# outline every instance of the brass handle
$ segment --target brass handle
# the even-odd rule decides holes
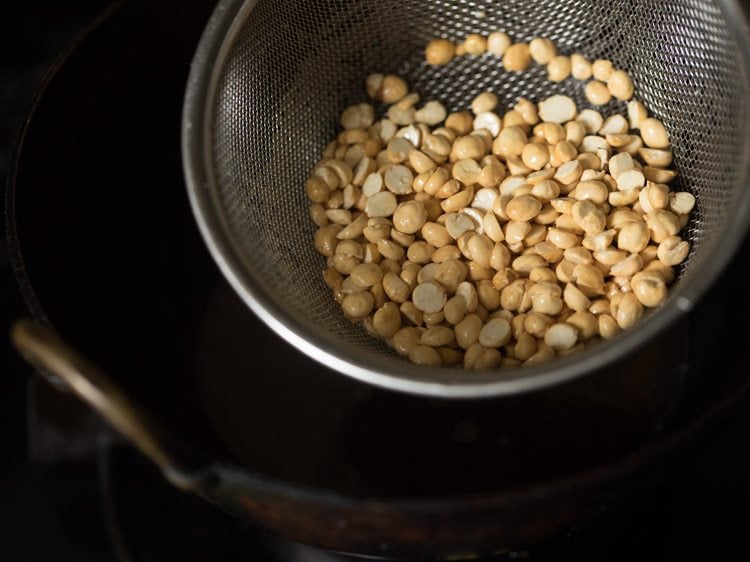
[[[11,337],[13,344],[25,360],[34,367],[55,374],[68,385],[71,390],[103,416],[112,426],[161,469],[167,479],[174,485],[183,489],[195,490],[206,477],[201,471],[186,469],[167,448],[157,424],[123,392],[113,380],[87,359],[64,342],[50,329],[27,319],[17,320],[12,328]]]

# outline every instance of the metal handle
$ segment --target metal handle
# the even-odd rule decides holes
[[[71,390],[92,407],[139,450],[159,467],[170,482],[181,489],[194,490],[205,480],[206,472],[187,468],[166,445],[157,424],[116,385],[113,380],[87,359],[61,340],[52,330],[27,319],[22,319],[15,323],[11,331],[11,341],[24,359],[35,368],[48,371],[63,380]]]

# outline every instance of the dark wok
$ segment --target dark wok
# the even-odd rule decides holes
[[[337,550],[385,556],[459,556],[533,544],[579,526],[656,481],[734,408],[749,387],[745,373],[749,336],[731,331],[732,338],[709,338],[750,308],[740,288],[747,271],[748,244],[733,270],[685,321],[623,363],[574,384],[516,398],[454,402],[404,396],[366,387],[314,365],[269,332],[250,315],[214,267],[193,223],[180,176],[179,131],[181,99],[190,58],[210,6],[195,1],[176,14],[166,6],[132,2],[113,10],[59,62],[35,104],[31,121],[22,133],[8,188],[8,226],[19,282],[37,323],[20,325],[15,338],[31,352],[31,337],[47,338],[39,326],[51,327],[108,374],[101,410],[164,470],[172,481],[239,515],[246,516],[294,539]],[[127,29],[148,20],[139,42],[133,43]],[[724,307],[725,296],[732,295],[732,308]],[[170,40],[159,41],[169,29]]]

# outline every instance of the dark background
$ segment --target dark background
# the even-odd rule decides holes
[[[103,525],[97,520],[100,501],[95,472],[79,472],[75,498],[60,502],[55,500],[66,492],[57,479],[28,462],[26,451],[27,388],[31,373],[10,348],[6,334],[12,321],[26,312],[10,268],[7,246],[3,238],[0,242],[0,396],[0,435],[2,442],[0,457],[0,560],[114,560]],[[668,539],[654,551],[644,537],[634,536],[633,540],[644,540],[644,559],[692,554],[707,555],[732,552],[728,545],[743,544],[750,527],[750,486],[747,481],[750,471],[750,407],[746,406],[708,448],[699,452],[681,475],[661,488],[653,497],[654,523],[659,525],[658,533]],[[14,138],[47,68],[70,40],[109,3],[104,0],[71,0],[64,2],[27,1],[14,3],[0,17],[0,177],[6,177]],[[0,216],[0,231],[5,229]]]
[[[27,313],[11,270],[5,235],[4,213],[0,213],[0,376],[3,385],[0,393],[0,437],[3,441],[0,456],[0,560],[46,560],[97,561],[114,560],[104,535],[91,543],[102,547],[87,551],[78,549],[76,534],[91,531],[70,529],[74,513],[58,511],[55,503],[49,498],[55,483],[28,462],[26,452],[26,413],[27,391],[31,371],[17,356],[10,346],[7,334],[12,320]],[[2,181],[1,202],[4,209],[5,183],[15,138],[47,69],[76,34],[90,22],[108,4],[107,0],[71,0],[63,2],[34,0],[4,2],[0,23],[0,177]],[[86,512],[92,503],[97,501],[95,480],[91,479],[87,494],[82,494],[69,510]]]

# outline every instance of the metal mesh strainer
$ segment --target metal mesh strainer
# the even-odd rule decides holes
[[[348,375],[394,389],[447,396],[502,394],[535,388],[583,374],[637,348],[687,310],[727,262],[744,233],[750,206],[747,184],[748,126],[748,56],[740,12],[735,2],[618,0],[495,1],[321,0],[225,0],[218,5],[197,51],[187,92],[183,134],[185,168],[192,202],[205,238],[223,272],[251,308],[273,329],[308,355]],[[563,53],[581,52],[591,58],[608,58],[634,76],[637,97],[667,125],[673,143],[675,163],[681,175],[675,187],[695,193],[699,206],[686,230],[693,249],[667,304],[632,331],[582,354],[535,369],[476,374],[410,365],[345,319],[320,276],[325,262],[312,248],[313,231],[303,187],[307,174],[337,130],[339,112],[349,103],[365,100],[364,79],[369,72],[388,71],[402,75],[423,100],[440,99],[452,110],[467,108],[473,96],[486,89],[496,92],[506,108],[522,95],[537,101],[555,91],[572,96],[581,108],[587,107],[582,83],[571,79],[556,85],[547,81],[545,69],[536,65],[527,73],[506,73],[496,56],[463,57],[437,69],[423,63],[423,47],[430,38],[442,36],[457,40],[472,32],[505,30],[517,41],[540,36],[552,38]],[[614,102],[605,111],[625,109]]]

